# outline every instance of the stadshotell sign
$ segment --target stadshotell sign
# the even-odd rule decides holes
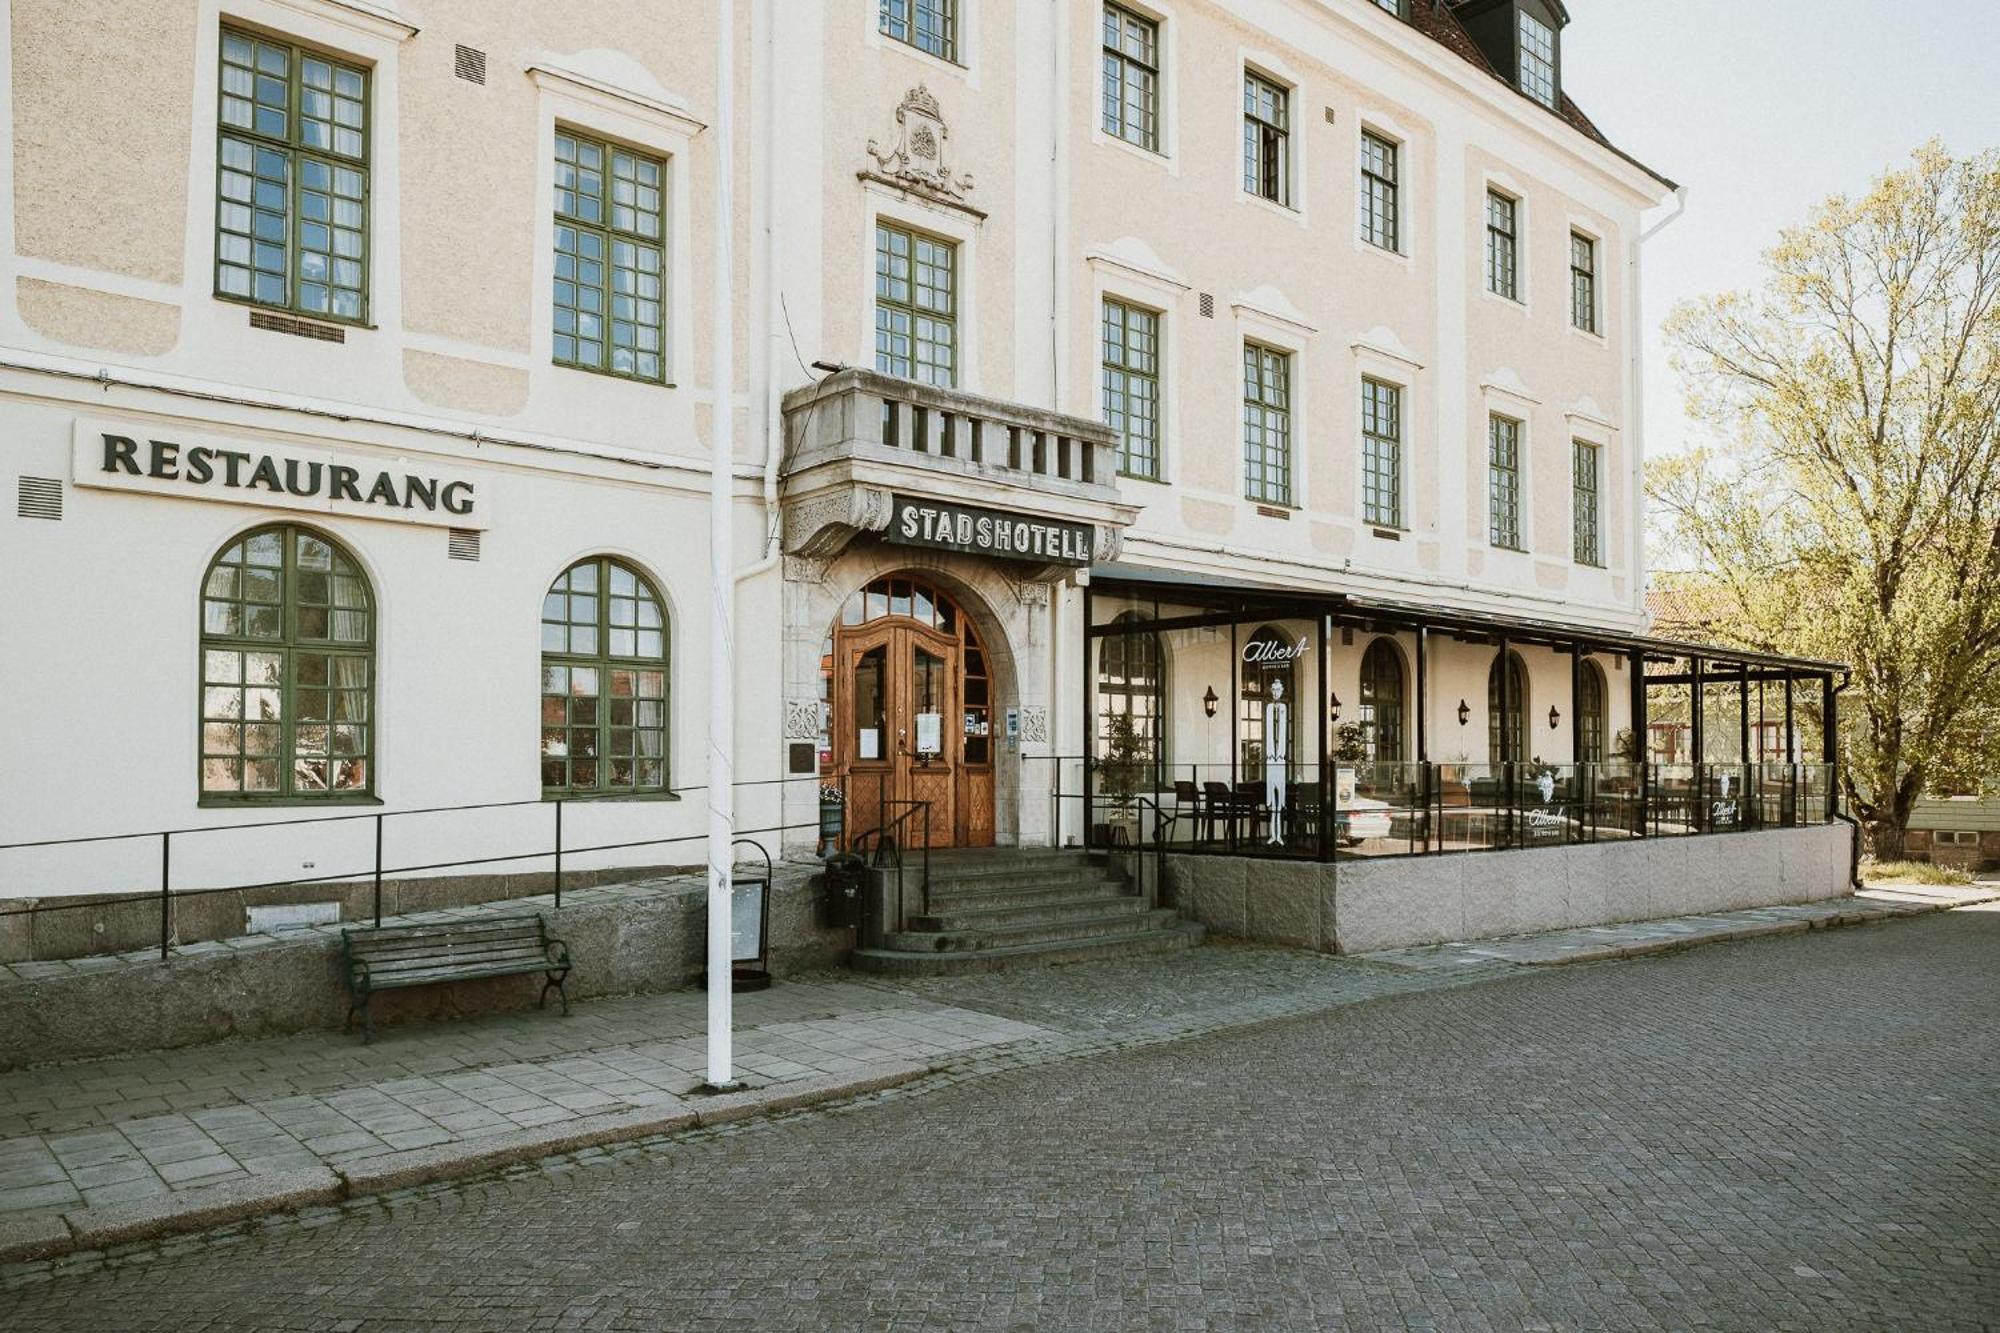
[[[1088,524],[1046,519],[907,496],[896,495],[886,539],[899,544],[957,551],[993,557],[1080,566],[1092,563],[1093,529]]]
[[[473,480],[418,468],[401,457],[386,465],[382,459],[273,445],[242,439],[157,432],[137,423],[78,420],[73,441],[73,481],[81,486],[469,529],[489,527],[491,507]]]

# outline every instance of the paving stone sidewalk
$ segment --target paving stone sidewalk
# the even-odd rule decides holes
[[[492,1144],[629,1113],[635,1123],[663,1122],[690,1108],[705,1071],[705,995],[680,993],[582,1002],[567,1020],[537,1012],[387,1029],[371,1047],[336,1032],[217,1043],[208,1047],[50,1066],[0,1075],[0,1237],[51,1217],[143,1205],[170,1214],[179,1201],[298,1175],[393,1163],[418,1151],[433,1155],[432,1178],[480,1168]],[[1491,981],[1557,963],[1597,961],[1756,935],[1856,924],[2000,899],[2000,884],[1963,891],[1890,894],[1340,958],[1223,942],[1178,955],[1011,973],[891,981],[837,976],[786,979],[771,991],[737,996],[737,1066],[748,1082],[774,1092],[888,1070],[921,1075],[911,1093],[1008,1068],[1168,1041],[1423,990]]]

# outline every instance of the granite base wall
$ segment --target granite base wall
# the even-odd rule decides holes
[[[1831,898],[1851,892],[1852,828],[1838,823],[1808,828],[1445,856],[1343,860],[1338,866],[1201,855],[1168,855],[1166,876],[1172,902],[1188,917],[1223,935],[1325,952],[1350,953]]]
[[[0,1070],[53,1061],[190,1045],[233,1036],[261,1036],[341,1027],[350,1001],[341,969],[338,924],[185,946],[164,961],[151,952],[0,966]],[[676,990],[694,985],[705,964],[705,880],[697,875],[567,891],[560,911],[545,897],[454,909],[449,916],[538,912],[548,918],[550,933],[568,941],[576,964],[567,984],[571,998]],[[821,926],[819,879],[810,869],[781,867],[770,901],[770,968],[776,974],[839,967],[853,946],[852,931]],[[542,985],[539,973],[384,993],[374,1001],[375,1026],[534,1007]]]

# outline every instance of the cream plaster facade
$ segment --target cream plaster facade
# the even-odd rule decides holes
[[[1002,703],[1031,722],[1002,759],[1001,841],[1049,839],[1045,771],[1085,748],[1081,588],[1088,574],[1004,569],[966,555],[905,558],[871,538],[808,560],[783,557],[785,396],[836,366],[874,366],[874,223],[888,220],[957,245],[959,389],[1040,413],[1099,418],[1099,307],[1111,295],[1162,314],[1163,480],[1100,478],[1069,496],[1008,476],[1023,508],[1096,522],[1101,558],[1200,579],[1360,593],[1621,630],[1644,628],[1637,493],[1640,215],[1668,197],[1664,183],[1366,0],[1134,0],[1162,25],[1162,153],[1132,148],[1100,130],[1099,5],[959,0],[959,58],[938,59],[880,34],[873,0],[738,0],[731,84],[717,87],[715,5],[494,0],[17,0],[0,14],[0,481],[63,479],[61,522],[0,514],[0,675],[49,683],[0,751],[0,842],[254,822],[295,811],[198,807],[199,579],[218,548],[279,511],[69,485],[74,422],[109,416],[153,437],[195,433],[421,464],[477,480],[493,509],[478,563],[449,559],[445,531],[341,515],[320,523],[364,564],[378,605],[376,807],[386,813],[486,802],[522,802],[490,816],[392,820],[411,857],[487,856],[510,836],[543,847],[536,750],[537,604],[550,581],[581,556],[618,553],[654,578],[672,611],[670,759],[677,789],[698,789],[708,689],[735,690],[742,827],[810,823],[814,783],[788,767],[825,632],[845,595],[883,570],[922,567],[962,594],[995,646]],[[253,308],[215,296],[218,63],[225,22],[340,56],[370,69],[369,313],[334,340],[256,327]],[[666,384],[639,383],[553,364],[553,141],[559,124],[640,148],[666,161]],[[1294,354],[1295,508],[1273,518],[1242,498],[1241,343],[1248,336]],[[733,682],[705,678],[708,439],[716,411],[735,414],[739,646]],[[1365,374],[1405,386],[1405,531],[1388,541],[1359,520],[1358,385]],[[324,847],[191,839],[174,877],[188,886],[347,867],[359,825],[329,825]],[[136,843],[0,860],[0,897],[147,887],[155,854]],[[1246,67],[1290,89],[1292,202],[1280,208],[1241,189],[1241,86]],[[1526,421],[1525,554],[1485,543],[1485,416],[1493,409]],[[598,805],[587,838],[684,840],[602,857],[686,865],[701,861],[699,801]],[[1364,126],[1402,145],[1402,252],[1378,251],[1357,236],[1357,146]],[[1503,304],[1481,292],[1481,201],[1490,182],[1522,200],[1524,301]],[[904,101],[919,87],[935,100],[956,197],[884,172]],[[719,385],[708,352],[714,297],[712,199],[719,161],[734,173],[733,366]],[[1571,439],[1601,444],[1606,461],[1604,568],[1568,558]],[[1566,254],[1573,226],[1600,241],[1601,336],[1569,328]],[[1433,673],[1433,717],[1484,693],[1483,658]],[[918,468],[903,484],[965,499],[971,482]],[[1530,652],[1536,689],[1566,687],[1567,661]],[[713,131],[720,96],[733,98],[738,141],[723,149]],[[483,83],[460,76],[465,49],[484,57]],[[1344,692],[1355,662],[1336,656],[1329,685]]]

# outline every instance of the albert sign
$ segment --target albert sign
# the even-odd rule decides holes
[[[73,481],[79,486],[469,529],[490,527],[490,503],[473,480],[413,465],[410,461],[273,445],[241,439],[159,433],[141,423],[77,420],[73,443]]]
[[[1086,567],[1092,560],[1093,528],[1087,524],[1039,518],[899,495],[894,497],[891,521],[885,539],[898,544],[966,552],[978,555]]]

